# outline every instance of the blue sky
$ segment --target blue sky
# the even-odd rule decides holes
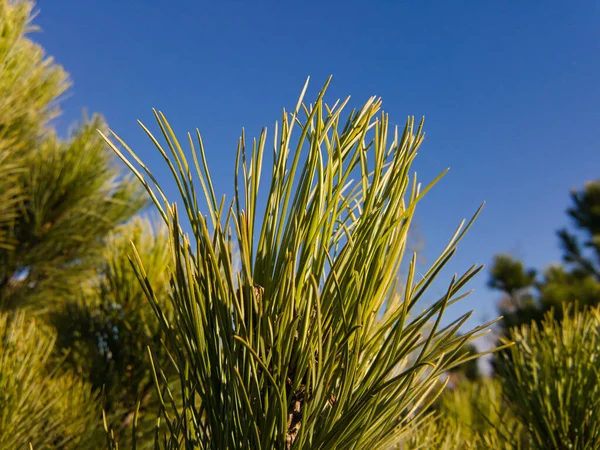
[[[334,77],[328,100],[351,95],[356,104],[378,94],[392,122],[402,125],[408,115],[425,116],[427,136],[415,166],[422,180],[430,180],[448,166],[452,170],[423,202],[419,214],[419,233],[425,241],[425,258],[431,263],[462,218],[470,216],[485,199],[484,211],[460,247],[441,285],[446,285],[452,272],[462,272],[474,263],[489,264],[495,252],[509,252],[538,268],[560,259],[555,230],[569,223],[564,212],[569,204],[569,190],[600,176],[600,26],[600,8],[595,2],[537,1],[476,2],[332,1],[279,2],[263,0],[210,2],[116,1],[40,0],[36,22],[44,30],[33,37],[71,73],[74,86],[62,104],[64,112],[58,123],[61,131],[80,118],[82,109],[103,114],[113,129],[126,139],[166,184],[169,177],[135,121],[152,122],[151,107],[161,109],[179,134],[201,128],[218,192],[230,192],[237,137],[243,125],[251,137],[280,117],[281,107],[293,107],[307,75],[313,79],[309,96],[317,91],[331,73]],[[495,317],[497,294],[486,289],[486,271],[470,284],[477,292],[454,308],[452,315],[475,308],[474,323]],[[441,286],[430,294],[441,294]],[[167,192],[175,193],[172,183]]]

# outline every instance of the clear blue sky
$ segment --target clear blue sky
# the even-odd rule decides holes
[[[218,191],[229,192],[237,137],[242,126],[253,136],[280,117],[281,106],[292,107],[307,75],[311,75],[313,94],[331,73],[335,75],[328,99],[351,95],[357,103],[375,94],[381,96],[392,121],[402,125],[407,115],[425,115],[427,136],[416,166],[422,180],[430,180],[448,166],[452,170],[422,204],[419,213],[420,232],[426,243],[425,254],[430,263],[462,218],[470,215],[484,199],[488,204],[453,261],[444,281],[476,262],[489,264],[495,252],[510,252],[537,268],[560,259],[555,230],[569,223],[564,212],[569,203],[569,191],[600,175],[600,7],[592,1],[479,1],[308,1],[300,2],[263,0],[208,2],[40,0],[37,24],[44,29],[34,37],[69,71],[75,84],[64,103],[59,128],[66,131],[69,123],[80,118],[82,109],[103,114],[111,125],[167,180],[159,160],[135,121],[152,121],[151,107],[162,110],[180,135],[199,127],[204,136]],[[473,323],[494,317],[497,294],[487,290],[485,271],[471,284],[476,294],[455,307],[454,313],[476,309]]]

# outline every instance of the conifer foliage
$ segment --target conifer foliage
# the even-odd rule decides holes
[[[404,129],[391,129],[378,97],[369,99],[359,108],[348,112],[348,99],[327,105],[324,87],[311,104],[304,101],[306,85],[294,110],[284,112],[272,135],[272,159],[265,157],[267,130],[249,145],[243,133],[238,145],[232,202],[216,197],[200,133],[188,137],[190,152],[186,154],[163,114],[155,113],[161,140],[143,128],[164,159],[181,194],[178,206],[166,198],[156,178],[117,135],[108,133],[101,117],[86,118],[65,138],[53,128],[60,97],[70,85],[66,73],[30,39],[32,3],[0,0],[0,391],[0,443],[10,449],[31,445],[36,449],[103,448],[99,440],[102,406],[109,447],[180,449],[309,449],[388,448],[405,443],[430,416],[430,407],[444,388],[441,375],[476,356],[467,346],[491,324],[461,332],[469,313],[447,323],[441,321],[448,307],[465,296],[464,288],[481,268],[475,265],[449,281],[447,291],[438,300],[427,296],[428,288],[447,265],[472,222],[462,223],[429,269],[418,271],[416,254],[406,260],[407,279],[399,289],[397,276],[409,243],[408,236],[418,202],[442,176],[422,187],[410,167],[424,138],[423,124],[409,118]],[[146,205],[148,194],[158,212],[161,226],[133,217]],[[114,152],[130,169],[131,177],[124,176]],[[265,181],[263,160],[271,164]]]
[[[589,450],[600,448],[600,355],[600,311],[595,307],[580,310],[565,306],[562,323],[558,321],[548,312],[540,324],[535,323],[512,328],[510,338],[517,344],[501,355],[504,361],[499,367],[499,374],[507,399],[511,402],[514,413],[527,427],[532,444],[531,448],[537,450],[553,448],[560,449]]]
[[[43,50],[24,35],[30,31],[31,3],[4,1],[0,3],[0,71],[0,160],[2,164],[0,181],[0,303],[3,309],[30,307],[38,312],[46,311],[52,302],[65,300],[86,283],[102,248],[102,240],[116,225],[128,219],[144,205],[145,199],[137,185],[128,180],[120,180],[121,171],[114,163],[114,158],[95,131],[105,126],[97,115],[78,126],[67,139],[59,138],[49,122],[58,112],[56,101],[69,85],[68,77],[62,68],[45,56]]]
[[[0,313],[0,441],[2,449],[18,449],[25,448],[29,442],[37,449],[71,448],[76,449],[93,449],[99,437],[98,415],[101,405],[97,395],[90,384],[62,368],[51,360],[57,333],[46,325],[31,320],[22,312],[12,314]]]
[[[381,101],[375,97],[343,117],[348,100],[325,104],[325,87],[311,104],[303,103],[305,88],[293,112],[284,112],[272,138],[273,149],[264,212],[258,202],[267,136],[266,130],[248,146],[244,136],[239,139],[234,181],[235,195],[231,203],[217,197],[213,187],[200,134],[188,137],[191,154],[186,154],[163,114],[155,113],[165,146],[143,125],[144,130],[163,156],[181,193],[181,207],[168,201],[154,175],[116,134],[106,140],[146,188],[169,229],[171,256],[169,268],[171,319],[166,314],[141,258],[134,256],[136,273],[159,318],[177,375],[174,379],[150,352],[161,405],[160,418],[166,426],[156,439],[160,448],[253,449],[302,449],[387,448],[405,438],[422,418],[442,387],[438,382],[444,372],[472,356],[462,348],[490,324],[459,334],[468,314],[442,328],[439,323],[447,307],[460,299],[463,287],[481,268],[474,266],[451,280],[446,293],[423,312],[417,311],[428,286],[449,261],[471,223],[461,225],[432,267],[422,275],[416,273],[416,255],[409,261],[408,280],[400,296],[394,287],[416,206],[436,181],[423,188],[409,170],[424,137],[422,127],[409,118],[404,129],[390,131],[387,115],[380,111]],[[238,247],[241,269],[234,270],[234,249]],[[181,398],[175,397],[171,382],[176,381]],[[190,223],[191,235],[183,226]]]
[[[96,131],[106,126],[98,115],[82,121],[67,138],[59,137],[52,123],[59,113],[58,101],[70,85],[67,74],[28,35],[36,29],[32,26],[33,4],[29,1],[0,1],[0,447],[8,449],[25,448],[30,443],[37,449],[97,448],[102,439],[100,390],[108,378],[99,382],[85,366],[68,365],[71,360],[84,360],[84,355],[76,352],[85,345],[80,336],[68,335],[56,318],[80,302],[92,308],[100,303],[99,279],[106,280],[108,255],[105,246],[108,238],[147,203],[144,191],[130,178],[124,177],[122,167]],[[125,280],[120,286],[122,297],[129,293]],[[93,337],[94,355],[98,353],[98,335]],[[130,268],[131,287],[139,287]],[[147,342],[140,339],[139,346],[144,349]],[[139,332],[136,337],[145,340],[145,335]],[[78,318],[68,316],[69,324]]]

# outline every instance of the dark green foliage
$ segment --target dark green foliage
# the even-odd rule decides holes
[[[592,182],[586,183],[583,190],[575,191],[571,194],[573,205],[568,212],[578,230],[584,234],[582,243],[577,235],[561,229],[558,234],[564,251],[564,260],[578,272],[594,277],[596,281],[600,282],[600,179]]]
[[[506,329],[521,323],[528,323],[532,321],[541,319],[543,312],[541,309],[540,304],[535,294],[535,289],[537,285],[535,269],[525,269],[522,262],[514,259],[508,255],[501,254],[494,257],[494,261],[490,270],[490,278],[488,284],[491,288],[499,290],[503,293],[504,297],[498,305],[499,311],[503,316],[502,325]]]
[[[489,286],[502,292],[504,297],[499,306],[500,311],[504,316],[503,325],[505,329],[522,324],[541,321],[547,311],[553,309],[556,318],[561,318],[564,303],[581,307],[597,305],[600,300],[600,180],[585,184],[583,190],[572,193],[573,206],[567,210],[583,240],[582,244],[576,234],[563,230],[558,232],[564,253],[565,266],[556,265],[548,267],[540,278],[536,278],[536,271],[532,269],[525,269],[523,263],[506,255],[496,255],[490,274]]]
[[[164,364],[167,359],[161,341],[163,333],[145,294],[138,281],[129,259],[133,243],[151,281],[157,297],[168,314],[167,294],[169,289],[167,267],[170,260],[165,227],[155,227],[149,220],[135,219],[110,235],[103,250],[103,259],[98,269],[98,274],[86,295],[57,309],[52,315],[54,325],[60,330],[58,345],[67,355],[67,362],[73,370],[88,378],[97,390],[103,389],[106,397],[105,407],[112,426],[119,436],[129,436],[132,417],[137,401],[141,401],[140,417],[153,425],[157,406],[153,403],[154,381],[148,359],[147,346],[151,346]]]
[[[526,297],[526,291],[535,285],[536,271],[532,269],[525,269],[521,261],[515,260],[508,255],[496,255],[490,273],[489,287],[505,292],[509,297],[510,301],[517,307],[521,305]]]
[[[544,272],[544,281],[538,286],[539,293],[539,297],[545,311],[553,308],[557,314],[561,313],[563,303],[572,304],[576,302],[579,307],[592,306],[600,303],[600,284],[593,275],[582,273],[576,270],[569,271],[565,268],[560,266],[552,266]]]

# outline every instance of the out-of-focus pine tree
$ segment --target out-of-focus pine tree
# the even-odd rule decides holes
[[[111,233],[103,251],[103,261],[98,267],[96,276],[91,282],[89,291],[55,309],[50,316],[52,323],[58,331],[56,349],[65,355],[65,365],[91,383],[96,392],[102,390],[105,398],[104,407],[111,427],[119,437],[120,444],[127,448],[130,443],[132,421],[139,401],[137,436],[137,449],[154,448],[153,436],[156,424],[155,415],[158,408],[154,379],[148,357],[148,345],[152,348],[154,357],[170,373],[167,354],[161,341],[164,333],[130,263],[133,244],[157,295],[161,300],[165,317],[171,317],[171,309],[166,301],[169,289],[169,283],[167,267],[171,260],[168,245],[167,229],[146,219],[136,218]]]
[[[134,397],[148,392],[146,367],[140,360],[146,356],[145,347],[153,337],[154,324],[137,320],[152,312],[150,307],[142,308],[143,299],[135,291],[139,284],[133,275],[124,278],[110,270],[128,265],[124,244],[131,238],[122,234],[135,231],[140,226],[123,225],[146,205],[146,194],[125,173],[96,131],[106,127],[100,116],[85,119],[64,138],[55,130],[53,121],[60,112],[59,101],[70,85],[68,75],[29,36],[32,31],[33,2],[0,0],[0,448],[26,448],[29,442],[36,448],[99,448],[98,438],[105,439],[101,430],[100,389],[114,395],[114,403],[124,403],[126,390]],[[120,333],[116,342],[111,342],[111,357],[106,357],[98,338],[107,330],[97,326],[89,333],[73,333],[74,322],[81,318],[68,312],[91,311],[96,324],[107,324]],[[124,318],[122,312],[108,310],[111,305],[118,309],[125,305],[131,313]],[[116,234],[120,236],[120,248],[114,248]],[[76,326],[86,332],[86,323],[79,321]],[[149,252],[156,257],[160,261],[160,253]],[[123,374],[133,372],[129,379]]]
[[[542,276],[538,278],[535,270],[525,268],[522,262],[507,255],[497,255],[490,271],[489,286],[502,292],[503,298],[499,306],[500,311],[504,316],[503,324],[505,329],[533,322],[540,322],[548,310],[554,309],[556,318],[560,318],[565,304],[575,305],[579,308],[600,304],[600,179],[585,184],[582,189],[573,191],[571,195],[572,203],[567,212],[574,225],[574,231],[563,229],[559,231],[558,235],[563,252],[563,264],[551,265],[543,271]]]
[[[145,199],[138,185],[123,177],[122,171],[96,131],[105,127],[103,120],[97,116],[85,120],[65,138],[59,137],[51,121],[59,114],[58,101],[70,85],[66,71],[45,54],[41,47],[27,37],[34,28],[31,24],[33,3],[29,2],[0,1],[0,304],[3,309],[27,308],[36,312],[46,312],[55,302],[67,299],[85,288],[101,255],[105,237],[120,224],[131,217],[145,205]]]

